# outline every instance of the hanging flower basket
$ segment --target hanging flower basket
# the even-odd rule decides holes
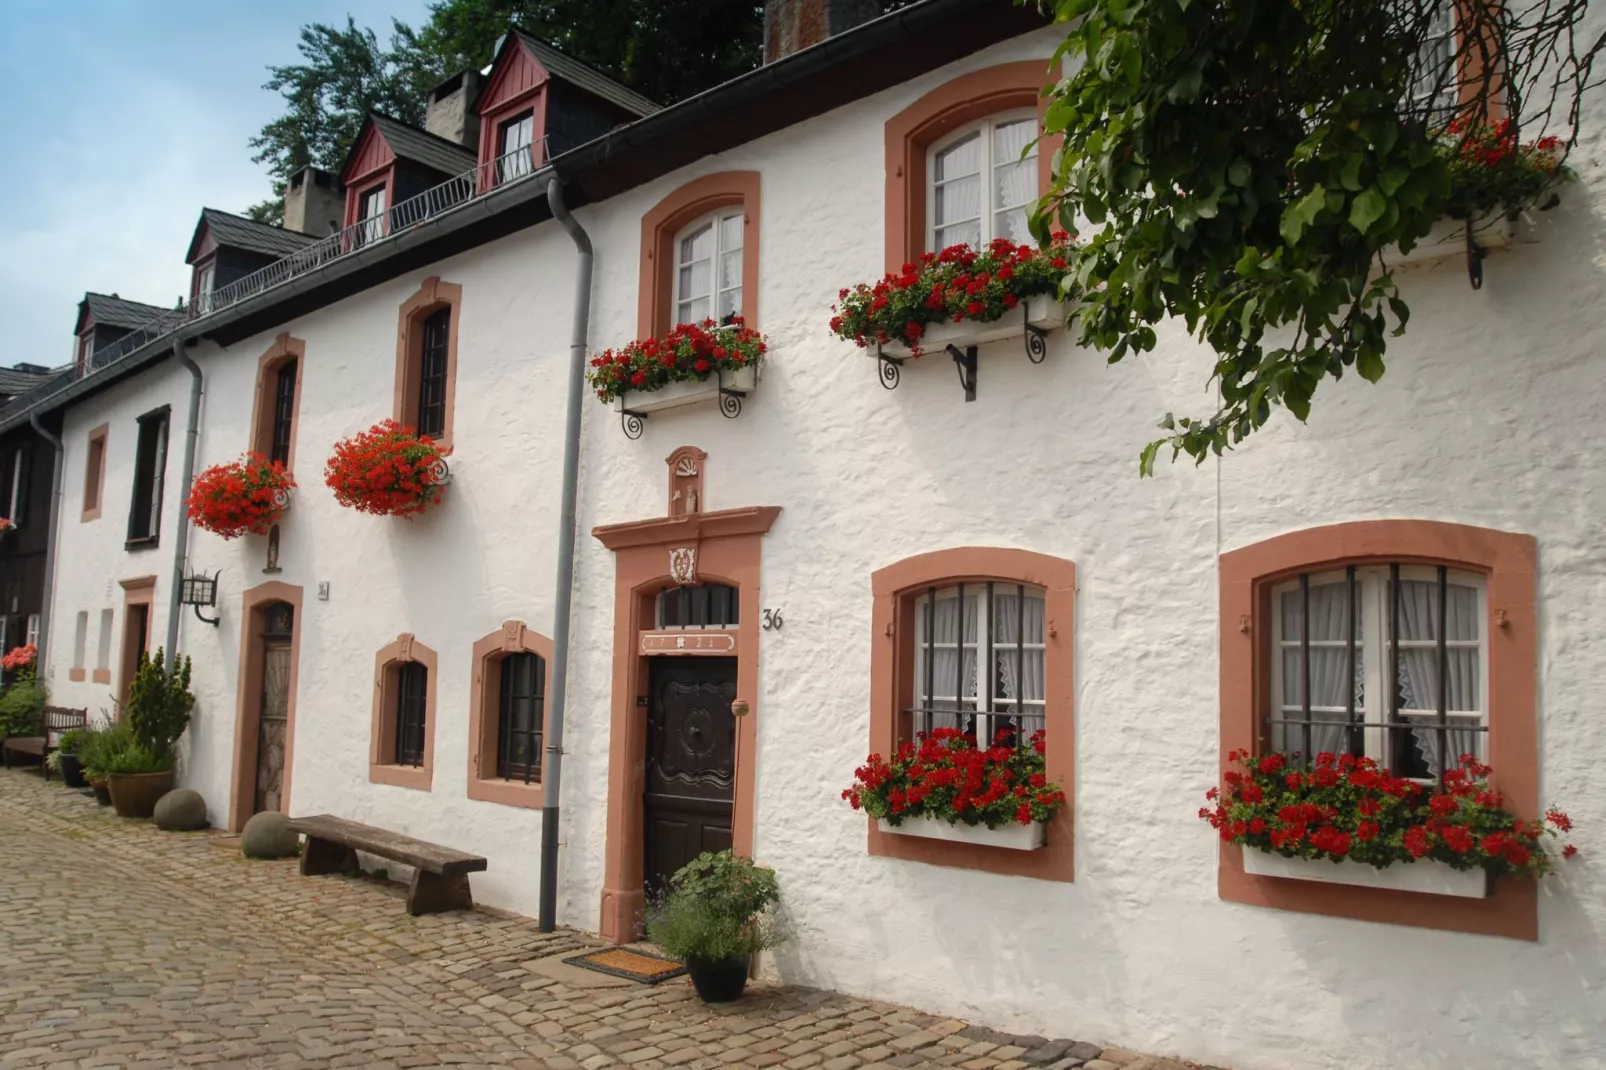
[[[240,460],[212,466],[195,477],[187,500],[188,516],[199,527],[230,541],[248,533],[263,535],[280,519],[289,505],[295,482],[280,462],[269,460],[261,454],[247,453]]]
[[[1006,733],[1000,733],[993,747],[979,750],[974,737],[953,729],[937,729],[901,746],[891,762],[873,754],[855,773],[855,783],[841,794],[853,808],[874,817],[884,832],[1026,850],[1038,849],[1044,842],[1043,827],[1066,802],[1065,793],[1046,779],[1045,733],[1036,731],[1025,748],[1012,746]]]
[[[442,502],[444,487],[450,480],[450,471],[443,453],[428,436],[420,436],[412,429],[387,418],[364,431],[336,443],[333,453],[326,463],[325,482],[334,491],[338,504],[370,514],[411,518]]]
[[[1492,769],[1468,753],[1434,785],[1391,775],[1370,758],[1319,753],[1307,770],[1287,754],[1271,753],[1257,757],[1236,750],[1227,757],[1240,768],[1225,772],[1224,787],[1211,788],[1199,816],[1217,830],[1222,841],[1244,847],[1246,871],[1262,875],[1475,897],[1487,895],[1487,878],[1502,875],[1537,879],[1552,871],[1555,863],[1545,843],[1573,826],[1566,814],[1551,808],[1542,821],[1525,821],[1505,808],[1503,796],[1488,784]],[[1431,872],[1400,874],[1425,861]],[[1570,859],[1578,850],[1566,844],[1559,854]]]
[[[841,291],[829,325],[834,334],[865,349],[893,348],[915,357],[946,344],[978,344],[1025,333],[1028,324],[1037,332],[1064,325],[1066,304],[1075,296],[1068,284],[1070,245],[1061,243],[1044,250],[997,239],[982,253],[966,245],[951,246],[938,253],[927,253],[873,284],[862,283]],[[974,329],[983,325],[996,325],[991,331]]]
[[[717,395],[722,382],[731,382],[733,389],[747,390],[756,384],[756,374],[768,346],[761,333],[745,326],[740,317],[732,317],[730,324],[718,327],[711,318],[700,325],[682,323],[665,337],[634,341],[616,350],[611,348],[591,360],[588,382],[600,401],[609,403],[629,395],[662,392],[675,395],[675,406]],[[627,407],[642,411],[671,406],[632,399]],[[675,390],[676,384],[687,384],[687,388]]]

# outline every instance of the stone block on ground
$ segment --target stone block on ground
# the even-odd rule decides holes
[[[247,821],[241,836],[241,851],[247,858],[272,859],[294,856],[299,848],[299,835],[288,827],[288,817],[276,811],[264,811],[253,816]]]
[[[194,790],[181,788],[168,792],[157,801],[153,813],[153,821],[158,828],[168,831],[191,831],[208,828],[206,805],[203,797]]]

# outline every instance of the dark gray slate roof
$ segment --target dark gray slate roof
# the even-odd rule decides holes
[[[74,369],[69,367],[44,376],[32,375],[28,373],[17,373],[9,369],[0,369],[0,374],[13,375],[29,375],[28,387],[0,405],[0,422],[15,413],[24,411],[40,399],[46,397],[70,383],[74,377]]]
[[[89,315],[95,324],[133,329],[145,326],[159,316],[171,310],[121,298],[115,294],[109,295],[86,292],[83,304],[87,304]]]
[[[661,110],[661,106],[604,75],[585,63],[530,35],[515,31],[520,39],[551,74],[639,116],[645,116]]]
[[[280,227],[256,222],[247,218],[210,208],[202,208],[202,219],[210,228],[216,244],[258,252],[276,257],[288,256],[319,239]]]
[[[36,372],[0,367],[0,396],[13,397],[23,393],[43,383],[51,377],[51,372]]]
[[[418,128],[378,113],[371,113],[370,118],[396,156],[421,164],[449,176],[454,176],[473,169],[477,163],[476,155],[460,145]]]

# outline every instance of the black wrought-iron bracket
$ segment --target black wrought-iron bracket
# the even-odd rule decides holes
[[[742,399],[747,395],[746,391],[739,390],[725,386],[723,380],[723,373],[720,371],[718,381],[719,405],[722,415],[729,419],[733,419],[739,416],[742,410]]]
[[[885,389],[891,390],[896,388],[901,382],[901,368],[906,358],[887,355],[878,343],[876,353],[879,369],[879,376],[881,384]]]
[[[1484,251],[1477,243],[1474,233],[1474,219],[1469,218],[1465,225],[1465,229],[1467,252],[1467,264],[1469,281],[1473,290],[1480,290],[1483,283],[1483,267]]]
[[[1047,331],[1032,324],[1028,318],[1024,324],[1024,339],[1026,354],[1029,360],[1035,364],[1041,364],[1047,357]],[[1023,305],[1023,316],[1029,317],[1029,313]]]
[[[965,394],[965,400],[970,403],[976,399],[977,365],[977,346],[969,346],[963,350],[951,343],[945,347],[955,363],[960,382]]]
[[[635,440],[640,438],[644,430],[644,422],[649,414],[621,408],[620,412],[623,431],[628,439]]]
[[[196,617],[202,622],[211,625],[215,627],[219,625],[221,615],[213,618],[207,618],[201,614],[201,605],[195,604],[193,607]]]

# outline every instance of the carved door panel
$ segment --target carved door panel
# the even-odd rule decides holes
[[[280,809],[284,767],[290,668],[290,646],[288,641],[265,640],[263,650],[262,686],[253,813]]]
[[[681,866],[703,852],[730,848],[734,787],[736,723],[730,707],[736,695],[737,662],[734,658],[658,658],[651,659],[646,765],[645,812],[645,883],[649,896],[660,889]]]

